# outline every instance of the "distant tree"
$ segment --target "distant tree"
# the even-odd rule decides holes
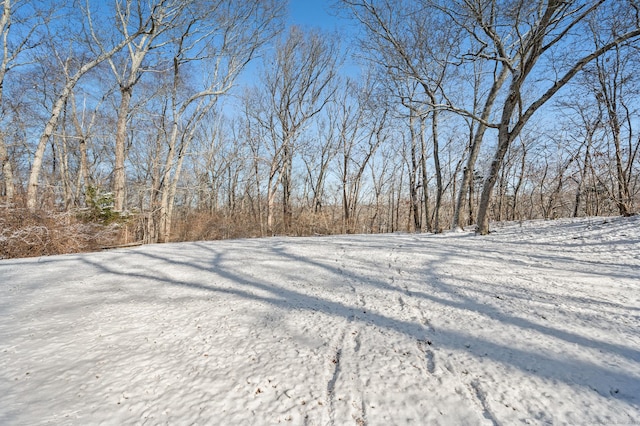
[[[389,115],[388,105],[384,102],[379,102],[375,92],[375,80],[368,76],[361,84],[352,81],[342,87],[337,100],[339,107],[337,126],[338,141],[337,170],[340,181],[343,217],[343,232],[349,233],[354,232],[357,221],[357,211],[362,193],[363,179],[368,168],[378,149],[388,138],[387,126]]]
[[[306,125],[324,109],[331,99],[335,91],[337,74],[341,56],[338,41],[315,30],[306,32],[301,28],[294,26],[276,45],[275,55],[265,60],[263,78],[253,115],[257,123],[264,128],[272,145],[269,176],[267,188],[267,226],[272,233],[274,221],[275,195],[279,184],[282,188],[283,223],[286,230],[290,227],[292,218],[292,207],[291,203],[293,160],[297,147],[297,139]]]
[[[316,214],[321,212],[325,201],[326,184],[332,163],[338,152],[337,121],[339,114],[340,106],[333,102],[327,106],[324,119],[318,121],[316,130],[307,134],[308,141],[301,150],[301,158],[305,166],[307,184],[311,193],[310,204],[312,211]]]
[[[342,2],[365,29],[364,36],[360,42],[366,59],[385,72],[388,78],[398,81],[390,86],[397,97],[399,87],[412,87],[403,83],[407,81],[415,84],[421,89],[419,94],[413,89],[399,95],[399,99],[408,99],[412,104],[422,103],[422,107],[413,106],[414,111],[429,117],[433,160],[436,185],[436,191],[433,230],[440,230],[440,212],[444,190],[443,172],[440,157],[440,132],[441,110],[438,106],[446,99],[445,82],[449,75],[454,56],[459,48],[459,28],[447,22],[445,15],[432,8],[428,8],[419,2],[409,1],[371,0],[342,0]]]
[[[612,145],[612,154],[615,171],[610,179],[614,182],[614,199],[620,215],[627,216],[634,214],[634,197],[632,191],[633,168],[640,155],[640,139],[637,135],[637,121],[640,117],[640,106],[634,101],[640,94],[640,80],[637,76],[640,72],[640,58],[637,46],[631,47],[617,45],[608,52],[595,60],[592,65],[586,70],[587,80],[597,102],[599,108],[603,113],[603,123],[606,127],[608,139]],[[596,47],[601,43],[597,32],[594,36]]]
[[[185,159],[199,126],[221,97],[230,91],[238,76],[246,66],[258,53],[262,47],[280,33],[283,5],[276,0],[219,0],[215,2],[195,2],[189,12],[189,18],[175,42],[169,75],[169,88],[165,111],[167,112],[166,150],[160,179],[152,191],[160,196],[157,217],[159,233],[158,242],[166,242],[170,236],[175,198]],[[195,63],[203,70],[201,79],[190,79],[185,76],[186,70]]]

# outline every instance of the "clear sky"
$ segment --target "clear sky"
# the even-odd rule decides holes
[[[330,9],[332,0],[289,0],[289,22],[304,27],[318,27],[327,30],[334,30],[339,24],[339,20],[333,16]]]
[[[337,17],[333,5],[337,2],[334,0],[289,0],[289,10],[288,23],[301,26],[303,28],[308,28],[315,27],[325,31],[340,33],[341,42],[344,49],[356,35],[357,30],[353,23],[342,17]],[[341,70],[347,75],[357,75],[361,69],[347,56]]]
[[[344,49],[348,43],[347,37],[355,37],[355,33],[353,30],[353,23],[349,23],[343,18],[335,16],[335,11],[331,9],[336,0],[288,0],[288,10],[287,25],[298,25],[303,28],[319,28],[320,30],[332,32],[335,31],[341,34]],[[258,62],[252,62],[247,67],[246,71],[239,77],[239,82],[244,83],[248,83],[255,82],[255,74],[258,66]],[[342,66],[342,70],[345,75],[357,75],[360,69],[347,55],[345,62]]]

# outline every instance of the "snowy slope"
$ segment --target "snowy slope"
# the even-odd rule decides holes
[[[379,235],[307,238],[281,238],[158,245],[98,253],[0,261],[0,425],[63,424],[305,424],[309,425],[502,424],[640,424],[640,217],[630,218],[598,218],[501,225],[485,238],[462,232],[439,235]]]

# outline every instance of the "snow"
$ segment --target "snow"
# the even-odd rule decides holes
[[[405,234],[263,239],[155,245],[97,253],[0,261],[0,424],[234,424],[354,425],[461,424],[640,424],[640,217],[525,222],[497,225],[492,234],[481,238],[469,232],[428,235]]]

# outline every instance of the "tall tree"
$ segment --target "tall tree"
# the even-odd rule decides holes
[[[608,54],[596,59],[588,73],[596,99],[606,118],[604,123],[608,130],[608,135],[613,147],[613,155],[615,166],[615,172],[612,180],[615,182],[614,198],[620,215],[627,216],[633,214],[634,200],[631,187],[633,166],[639,155],[640,145],[640,140],[634,132],[639,113],[638,107],[633,105],[633,99],[640,95],[638,74],[640,67],[637,50],[625,48],[624,46],[615,46]]]
[[[508,149],[534,114],[588,64],[622,43],[638,39],[640,35],[640,22],[634,20],[622,23],[611,15],[623,13],[632,14],[633,3],[615,2],[615,7],[603,0],[575,2],[567,2],[556,0],[541,0],[533,2],[523,0],[502,5],[491,2],[476,2],[464,1],[464,8],[460,11],[466,16],[471,15],[484,34],[484,43],[492,48],[482,53],[482,57],[488,57],[505,65],[509,71],[509,85],[500,104],[500,117],[496,125],[498,133],[497,144],[489,170],[484,182],[478,213],[478,233],[483,235],[489,233],[489,208],[494,187]],[[616,30],[611,29],[607,38],[600,46],[590,52],[580,48],[573,30],[582,25],[602,7],[609,7],[608,14],[611,18],[611,24],[616,26]],[[549,75],[552,81],[542,92],[533,102],[525,103],[524,94],[533,90],[542,75]],[[553,60],[558,48],[565,48],[567,55],[562,64]]]
[[[238,76],[264,45],[280,33],[283,7],[277,0],[219,0],[215,2],[193,2],[194,9],[189,11],[189,19],[176,40],[171,64],[169,97],[167,101],[168,121],[167,146],[162,175],[153,193],[161,193],[158,209],[159,242],[167,242],[170,236],[174,202],[185,158],[201,121],[206,118],[221,96],[229,92]],[[196,64],[204,70],[202,79],[190,79],[185,76],[187,69]]]
[[[422,99],[417,99],[411,93],[411,102],[421,101],[427,107],[419,108],[423,113],[429,116],[433,152],[432,156],[435,170],[436,186],[436,194],[434,214],[434,230],[439,231],[440,211],[444,190],[443,173],[440,158],[440,105],[444,96],[444,87],[453,59],[458,49],[460,29],[449,24],[442,13],[433,8],[427,10],[421,2],[380,0],[342,0],[343,4],[348,8],[365,29],[365,34],[360,43],[367,55],[367,59],[382,69],[392,79],[415,82],[422,90]]]
[[[280,184],[282,188],[283,222],[285,229],[290,228],[292,217],[292,208],[291,204],[293,160],[298,136],[305,126],[322,111],[332,97],[336,86],[336,78],[341,55],[337,40],[314,30],[306,32],[300,27],[293,26],[285,37],[277,43],[275,57],[268,59],[265,63],[263,83],[264,99],[261,110],[256,112],[255,117],[270,135],[275,160],[270,163],[277,168],[269,173],[278,178],[270,179],[274,185]],[[272,232],[276,188],[273,184],[268,186],[268,226]]]
[[[37,32],[46,20],[44,16],[50,15],[47,11],[35,2],[29,4],[24,1],[3,0],[0,4],[0,48],[2,52],[0,63],[0,123],[5,123],[4,89],[8,73],[14,68],[20,65],[19,58],[22,54],[37,45],[39,41]],[[0,167],[3,175],[5,200],[7,205],[12,205],[15,195],[15,188],[12,164],[9,157],[9,151],[6,143],[4,131],[0,130]]]
[[[357,212],[362,190],[364,174],[380,146],[388,139],[387,126],[389,113],[387,104],[376,99],[374,90],[375,82],[370,75],[366,77],[363,83],[358,84],[353,81],[343,87],[337,102],[339,106],[339,113],[337,122],[338,144],[338,170],[341,187],[343,218],[343,232],[349,233],[354,232],[357,221]]]
[[[162,38],[165,34],[178,25],[180,19],[189,2],[182,0],[155,0],[151,2],[140,0],[121,0],[114,3],[117,28],[124,39],[129,39],[122,54],[106,58],[115,77],[119,89],[120,99],[117,111],[117,119],[115,131],[115,157],[113,183],[114,203],[114,210],[120,212],[126,208],[125,199],[125,163],[127,140],[127,126],[130,116],[130,108],[134,87],[141,79],[143,72],[150,70],[145,64],[145,59],[152,50],[157,49],[169,43],[171,36]],[[142,33],[137,37],[131,38],[130,33],[136,31],[136,25],[144,20],[152,22],[148,30]],[[154,71],[158,72],[163,68],[162,57],[157,56]],[[164,68],[168,67],[170,58],[164,57]],[[94,38],[99,39],[95,33]]]
[[[127,36],[108,44],[103,42],[97,43],[95,38],[88,36],[76,41],[82,50],[78,52],[71,51],[67,56],[61,55],[61,52],[53,52],[57,57],[61,58],[61,67],[66,78],[64,83],[55,95],[55,100],[49,112],[49,117],[39,138],[32,162],[28,182],[26,204],[29,209],[33,210],[37,207],[39,179],[47,143],[58,125],[59,118],[65,107],[69,98],[73,93],[73,89],[82,77],[118,52],[130,42],[146,32],[154,25],[151,19],[139,21],[134,29],[129,32]],[[94,22],[89,3],[84,11],[84,22],[77,22],[76,25],[93,28]],[[63,37],[65,35],[60,33],[60,28],[49,28],[49,34],[52,40],[54,32]],[[95,34],[96,30],[89,30]],[[84,31],[81,35],[87,35]]]

